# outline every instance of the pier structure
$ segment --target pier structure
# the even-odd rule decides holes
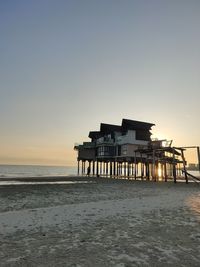
[[[188,174],[186,167],[187,163],[184,153],[186,149],[191,148],[197,149],[197,153],[198,161],[200,161],[200,156],[199,147],[172,147],[172,141],[152,139],[151,136],[151,129],[156,124],[132,120],[123,119],[121,125],[117,125],[101,123],[99,131],[90,131],[88,137],[92,140],[89,142],[83,142],[83,144],[75,144],[74,149],[78,151],[78,155],[77,159],[78,165],[78,175],[86,175],[87,173],[94,176],[117,178],[149,180],[157,181],[162,180],[166,182],[173,179],[175,183],[180,177],[188,183],[188,178],[197,179]]]

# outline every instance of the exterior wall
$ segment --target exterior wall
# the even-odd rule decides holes
[[[150,131],[146,130],[137,130],[136,133],[136,140],[140,140],[149,141],[151,140],[151,135]]]
[[[145,146],[148,145],[148,141],[138,140],[136,140],[136,131],[132,130],[128,130],[126,135],[120,136],[117,138],[117,142],[119,145],[132,144],[137,145],[141,145]]]
[[[114,146],[110,146],[102,145],[101,147],[100,145],[97,149],[97,157],[113,157],[114,155]]]
[[[141,147],[140,145],[126,144],[127,145],[122,145],[121,148],[121,156],[123,156],[134,157],[135,155],[135,150],[139,149]],[[137,156],[139,156],[138,154],[137,152]]]
[[[103,144],[109,143],[107,144],[111,143],[109,144],[114,144],[117,139],[117,138],[121,136],[121,132],[114,132],[114,133],[113,135],[109,134],[104,136],[105,137],[101,137],[96,140],[96,144],[98,145],[101,144],[105,143]]]
[[[107,143],[110,144],[108,143],[113,144],[114,142],[114,141],[111,137],[111,135],[104,135],[106,136],[97,139],[96,142],[97,145],[101,144],[105,144]]]
[[[85,160],[95,160],[95,150],[94,148],[90,149],[86,149],[82,148],[84,149],[79,149],[78,154],[78,159]]]
[[[121,136],[121,132],[114,132],[114,135],[115,140],[116,142],[117,138]]]

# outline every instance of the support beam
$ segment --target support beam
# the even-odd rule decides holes
[[[137,166],[136,157],[136,153],[135,151],[134,162],[134,168],[135,166],[134,171],[134,177],[136,181],[137,173]]]
[[[120,161],[119,166],[119,174],[121,177],[122,173],[122,163]]]
[[[106,163],[106,176],[108,176],[108,160]]]
[[[80,160],[78,160],[77,163],[78,164],[77,167],[77,173],[79,176],[80,168]]]
[[[158,159],[155,163],[155,177],[154,181],[156,182],[158,179]]]
[[[83,161],[81,161],[81,174],[83,175],[84,170]]]
[[[173,173],[174,183],[176,183],[176,170],[175,157],[175,149],[173,149]]]
[[[156,171],[155,160],[155,150],[153,150],[153,165],[152,172],[153,170],[152,177],[155,182],[156,178],[156,174],[155,169]]]
[[[148,160],[145,164],[146,172],[146,178],[148,181],[150,177],[149,172],[149,164]]]
[[[102,160],[100,163],[100,175],[102,175]]]
[[[85,174],[86,161],[83,161],[83,173]]]
[[[186,183],[188,183],[188,178],[187,174],[186,167],[185,159],[183,150],[181,150],[181,154],[183,162],[183,166],[185,177]]]
[[[115,178],[116,175],[116,161],[114,161],[114,167],[113,174]]]
[[[187,146],[183,147],[174,147],[174,149],[180,150],[184,149],[188,149],[197,148],[197,146]]]
[[[133,178],[134,174],[134,164],[132,162],[132,171],[131,175]]]
[[[93,166],[92,173],[94,176],[95,172],[95,161],[93,161]]]
[[[167,181],[167,163],[165,161],[164,166],[164,179],[166,183]]]
[[[105,166],[105,162],[103,162],[103,175],[105,175],[106,171]]]
[[[160,170],[161,177],[162,182],[163,181],[164,175],[164,166],[162,162],[160,164],[160,168],[161,172]]]
[[[143,181],[144,173],[144,169],[143,160],[142,153],[140,153],[140,161],[141,161],[140,165],[141,171],[140,169],[141,173],[141,178]]]
[[[200,147],[198,145],[197,150],[198,161],[199,173],[200,171]]]
[[[91,161],[89,160],[88,162],[87,175],[90,176],[91,170]]]
[[[127,170],[126,164],[127,165],[125,161],[123,165],[124,172],[123,176],[126,177],[126,173],[128,172],[126,172]]]
[[[110,179],[112,175],[112,165],[113,165],[111,160],[110,163]]]
[[[130,172],[130,165],[128,161],[127,164],[127,174],[129,180]]]
[[[99,177],[99,162],[97,160],[96,167],[96,176]]]

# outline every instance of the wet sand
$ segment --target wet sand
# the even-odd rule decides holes
[[[100,267],[155,266],[200,266],[200,188],[197,184],[173,183],[119,180],[97,178],[75,177],[50,177],[48,178],[30,178],[26,181],[43,181],[47,184],[24,184],[0,186],[0,266],[64,266],[91,267],[96,266]],[[80,183],[66,184],[48,184],[47,181],[62,181],[77,181]],[[23,182],[24,178],[15,180]]]

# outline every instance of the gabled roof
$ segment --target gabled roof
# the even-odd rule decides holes
[[[121,132],[122,128],[121,130],[121,126],[117,125],[116,125],[101,123],[100,128],[100,130],[101,132],[106,134],[107,133],[117,132]]]
[[[150,130],[152,126],[153,126],[156,124],[144,122],[132,120],[124,119],[122,121],[122,126],[123,130]]]

